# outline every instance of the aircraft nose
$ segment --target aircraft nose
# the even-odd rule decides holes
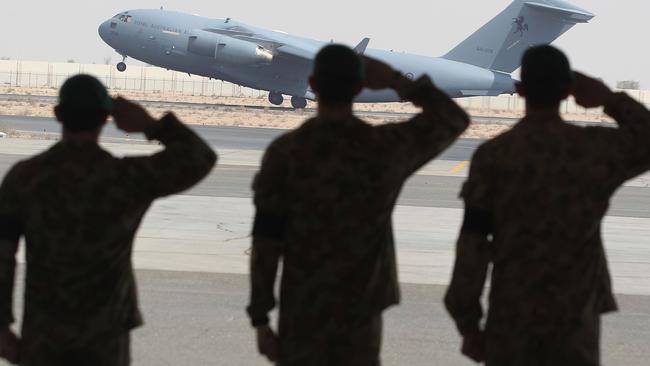
[[[110,20],[107,20],[100,25],[98,29],[99,36],[106,42],[108,37],[107,38],[109,31],[110,24],[109,26]]]

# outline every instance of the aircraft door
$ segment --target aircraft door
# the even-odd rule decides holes
[[[190,35],[189,40],[188,47],[188,51],[197,55],[205,56],[210,57],[215,57],[217,45],[219,40],[217,35],[208,32],[202,31],[195,31]]]

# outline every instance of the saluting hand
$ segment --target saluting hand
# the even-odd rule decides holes
[[[396,72],[391,66],[381,61],[365,56],[362,57],[365,65],[365,87],[376,90],[390,87],[395,80]]]
[[[112,113],[116,125],[120,129],[126,132],[132,132],[134,133],[143,132],[152,125],[156,123],[156,120],[141,106],[122,97],[118,97],[113,100],[113,109]]]
[[[13,364],[18,364],[18,346],[19,340],[15,333],[8,327],[0,331],[0,358],[4,358],[9,362]]]
[[[278,361],[279,357],[279,344],[277,335],[273,331],[268,325],[266,325],[257,327],[257,340],[258,350],[260,354],[264,355],[272,362]]]
[[[573,93],[577,104],[585,108],[591,108],[600,107],[606,104],[609,98],[612,94],[612,91],[601,81],[587,76],[579,72],[575,72],[576,81]]]

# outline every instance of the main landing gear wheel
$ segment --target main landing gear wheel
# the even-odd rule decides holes
[[[116,67],[119,72],[123,72],[127,69],[127,65],[123,62],[119,62]]]
[[[293,108],[298,109],[304,109],[307,105],[307,100],[304,98],[296,97],[292,97],[291,100],[291,104]]]
[[[284,98],[281,93],[271,92],[268,98],[270,103],[277,106],[282,105]]]

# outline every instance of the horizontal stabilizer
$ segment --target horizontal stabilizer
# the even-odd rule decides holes
[[[562,15],[566,16],[568,21],[573,21],[576,23],[585,23],[592,19],[594,16],[593,14],[575,7],[567,8],[545,4],[537,2],[527,2],[525,5],[544,11],[548,11],[555,12]]]

